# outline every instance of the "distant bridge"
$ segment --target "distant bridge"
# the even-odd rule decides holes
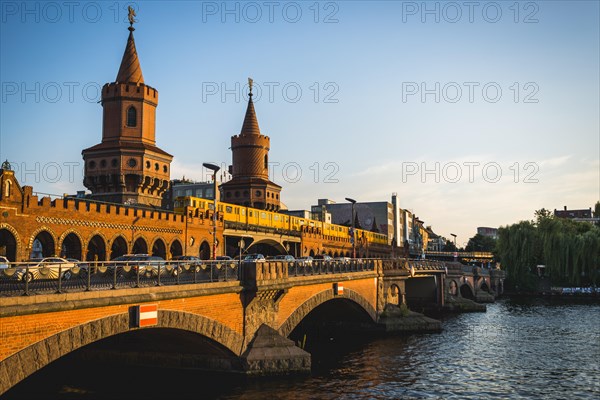
[[[452,261],[454,260],[459,261],[479,263],[490,263],[494,262],[494,257],[493,253],[489,252],[458,252],[436,251],[426,251],[425,254],[426,259],[438,260],[447,261]]]

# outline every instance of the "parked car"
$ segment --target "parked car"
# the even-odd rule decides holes
[[[254,253],[256,254],[248,254],[243,260],[243,262],[264,262],[266,261],[265,256],[259,253]]]
[[[296,259],[300,266],[312,266],[313,261],[313,257],[311,256],[304,256]]]
[[[107,266],[110,273],[113,273],[114,269],[117,268],[117,274],[121,266],[123,272],[133,275],[137,275],[139,269],[139,275],[147,277],[158,276],[159,268],[160,266],[161,274],[164,273],[166,263],[162,257],[147,255],[149,254],[127,254],[113,259]]]
[[[351,258],[347,257],[337,257],[332,260],[335,262],[345,264],[349,264],[351,260]]]
[[[62,276],[62,279],[70,279],[72,275],[71,269],[76,266],[76,264],[63,258],[55,257],[49,257],[45,258],[36,258],[28,260],[25,264],[19,265],[17,268],[17,277],[23,281],[30,282],[36,279],[59,279],[59,272]]]
[[[294,256],[287,254],[289,255],[278,255],[274,257],[274,260],[277,261],[294,262],[296,259],[295,260]]]
[[[315,255],[313,258],[313,260],[332,261],[334,259],[330,256],[326,254],[319,254],[321,255]]]
[[[8,269],[10,266],[9,262],[7,258],[3,256],[0,256],[0,270]]]

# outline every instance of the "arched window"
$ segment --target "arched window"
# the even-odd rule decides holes
[[[10,197],[11,193],[11,188],[12,182],[7,180],[5,183],[5,197]]]
[[[137,124],[137,112],[134,106],[130,106],[127,111],[127,126],[130,127],[135,127]]]

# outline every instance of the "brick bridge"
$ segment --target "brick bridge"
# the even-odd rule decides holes
[[[288,265],[279,262],[243,263],[238,275],[231,281],[194,284],[155,286],[24,296],[0,297],[0,394],[53,361],[78,349],[108,339],[135,333],[140,341],[161,331],[201,338],[214,349],[212,364],[208,365],[191,347],[165,358],[173,366],[190,366],[239,371],[249,374],[267,374],[310,370],[310,355],[287,338],[301,323],[320,309],[334,310],[327,318],[343,315],[375,331],[439,331],[441,323],[415,313],[401,315],[399,304],[428,295],[432,304],[444,305],[445,269],[442,263],[411,261],[370,260],[361,264],[323,269],[308,275],[290,275]],[[157,305],[157,324],[152,327],[137,328],[135,313],[136,307],[149,304]],[[160,360],[160,354],[153,354],[149,360]],[[135,361],[143,361],[143,355]]]

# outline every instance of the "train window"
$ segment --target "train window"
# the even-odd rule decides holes
[[[262,219],[266,219],[266,214],[265,212],[261,212],[260,214],[260,218]]]
[[[279,215],[274,215],[274,219],[275,221],[279,221],[280,219]]]
[[[210,210],[214,210],[214,205],[213,203],[209,203],[208,208]]]
[[[246,215],[246,210],[242,208],[241,211],[241,215],[244,216]]]
[[[231,206],[227,206],[226,208],[226,212],[229,213],[233,212],[232,211],[232,207]]]
[[[253,216],[253,212],[249,210],[249,215],[248,213],[249,217],[251,217]]]
[[[316,226],[315,225],[313,221],[310,221],[310,226],[312,227]]]

